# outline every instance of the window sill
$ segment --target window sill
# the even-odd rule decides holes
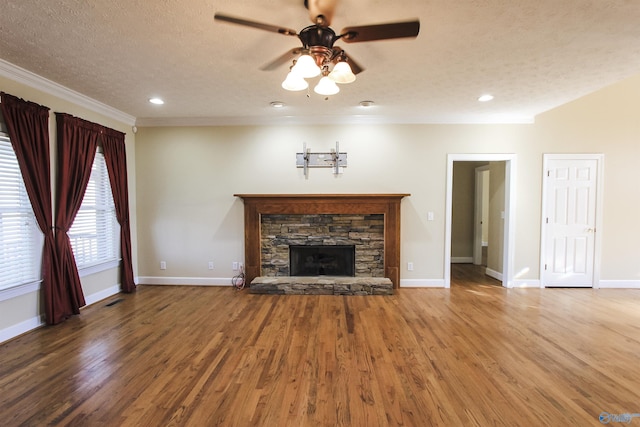
[[[35,281],[0,290],[0,302],[15,298],[20,296],[39,291],[42,280]],[[116,259],[110,261],[104,262],[79,269],[79,276],[83,277],[87,276],[118,267],[121,259]]]
[[[79,267],[78,271],[80,278],[118,267],[121,259],[115,259],[113,260],[107,261],[96,264],[91,265],[84,267]]]
[[[23,284],[0,290],[0,302],[15,298],[23,295],[39,291],[41,282],[41,280],[36,281]]]

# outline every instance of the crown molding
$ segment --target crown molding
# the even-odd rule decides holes
[[[530,116],[509,115],[483,116],[464,115],[428,117],[415,115],[388,116],[376,115],[315,116],[284,116],[278,117],[266,116],[236,117],[143,117],[137,119],[136,126],[141,127],[228,126],[294,125],[345,125],[378,124],[398,125],[409,124],[535,124],[535,118]]]
[[[22,68],[8,62],[0,58],[0,75],[9,79],[73,103],[79,106],[103,115],[131,126],[135,125],[136,121],[135,117],[95,100],[75,91]]]

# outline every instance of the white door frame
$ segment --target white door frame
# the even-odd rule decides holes
[[[453,172],[453,162],[458,161],[505,161],[505,218],[504,243],[502,281],[503,286],[509,288],[513,287],[513,254],[515,247],[516,173],[516,154],[447,154],[447,163],[446,194],[445,228],[444,278],[445,288],[450,288],[451,276],[451,240],[452,218]]]
[[[592,286],[595,290],[600,287],[601,259],[603,212],[603,193],[604,187],[603,183],[604,171],[604,154],[600,153],[576,153],[572,154],[543,154],[543,176],[542,193],[541,226],[540,263],[540,287],[545,289],[544,276],[545,256],[547,248],[544,223],[547,216],[547,205],[546,200],[548,189],[547,181],[545,178],[549,169],[548,164],[550,160],[596,160],[597,166],[596,199],[596,231],[594,235],[593,281]]]
[[[482,178],[482,173],[489,170],[489,165],[475,167],[475,182],[474,205],[474,231],[473,254],[473,264],[478,266],[482,264],[482,219],[482,212],[484,207],[483,194],[483,190],[484,184]]]

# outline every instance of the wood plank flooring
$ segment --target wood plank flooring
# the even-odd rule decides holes
[[[400,289],[392,296],[308,296],[254,295],[228,287],[143,286],[133,295],[118,295],[84,309],[81,314],[58,326],[42,328],[0,345],[0,424],[4,426],[70,425],[77,426],[482,426],[600,425],[599,414],[640,413],[640,290],[542,289],[505,289],[473,268],[453,265],[451,289]]]

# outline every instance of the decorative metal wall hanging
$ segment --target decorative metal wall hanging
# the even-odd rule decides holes
[[[304,175],[308,180],[309,168],[332,168],[334,175],[342,174],[342,168],[347,167],[347,152],[339,152],[339,143],[336,141],[336,147],[327,152],[313,152],[308,148],[306,147],[306,143],[303,143],[303,152],[296,153],[296,167],[304,169]]]

